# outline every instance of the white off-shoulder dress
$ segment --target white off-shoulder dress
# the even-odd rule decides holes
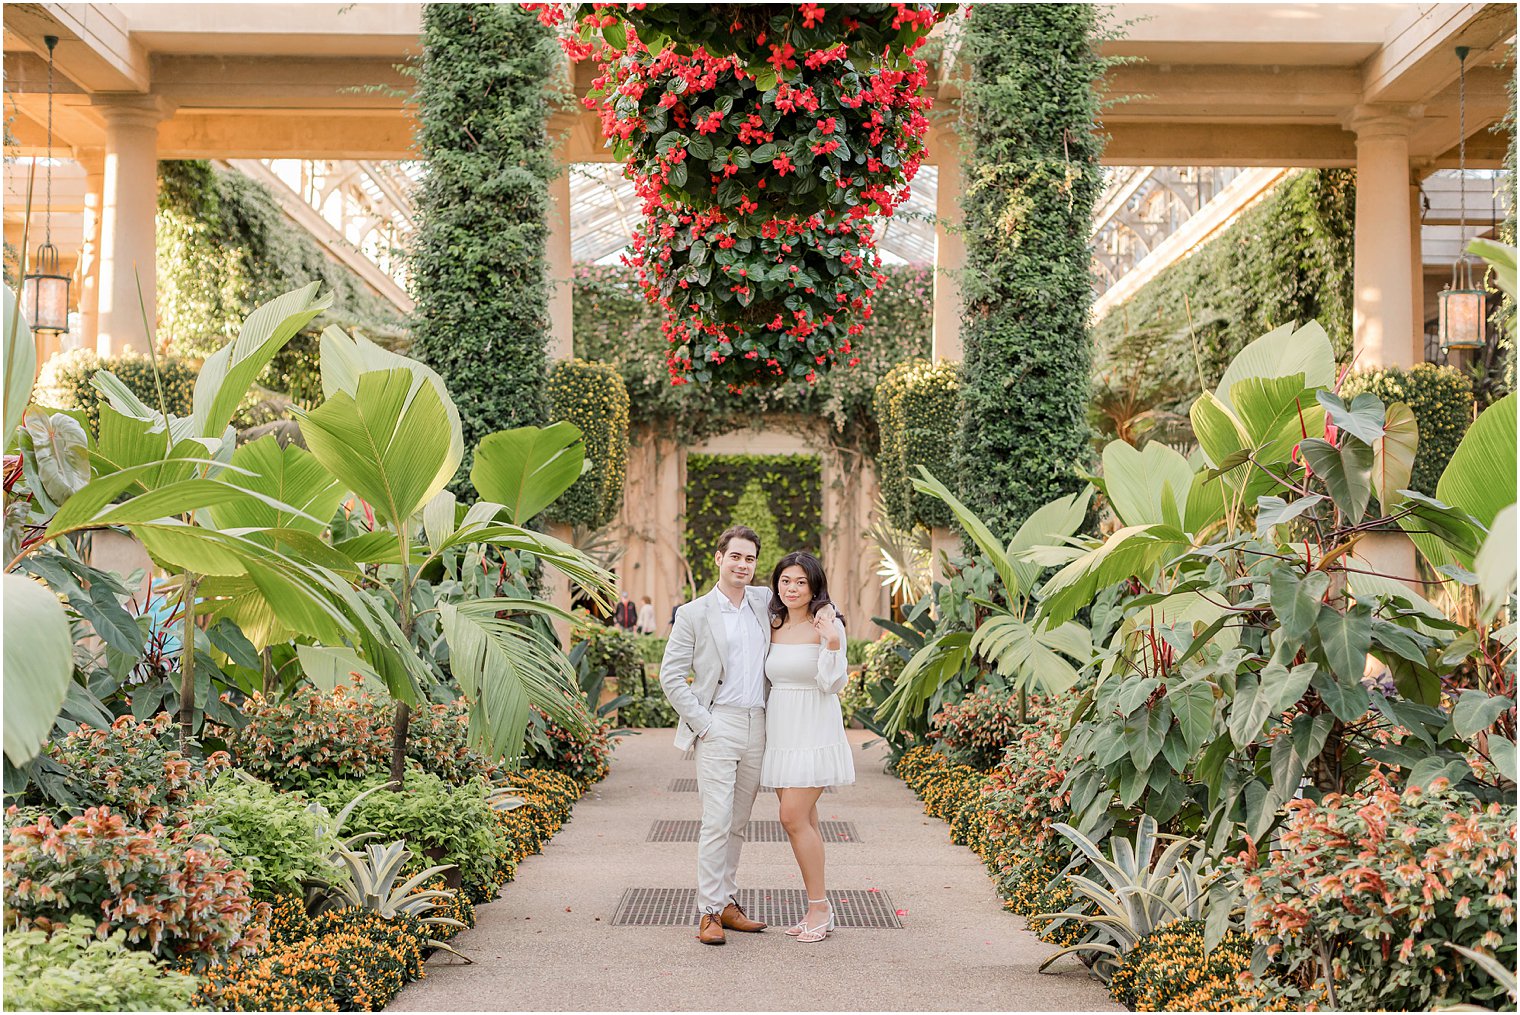
[[[760,783],[766,789],[852,785],[855,777],[850,746],[846,738],[838,694],[848,682],[848,668],[842,637],[839,651],[825,651],[819,643],[799,644],[771,643],[764,670],[771,685],[766,711],[766,746],[762,761]]]

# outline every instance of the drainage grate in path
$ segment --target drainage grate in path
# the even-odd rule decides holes
[[[669,927],[694,925],[698,919],[696,888],[629,888],[624,891],[611,922],[613,926]],[[884,891],[864,889],[826,891],[834,907],[838,927],[846,929],[903,929],[889,896]],[[801,919],[806,910],[806,894],[803,889],[781,888],[739,889],[737,901],[746,914],[775,928],[790,926]]]
[[[647,842],[699,842],[701,822],[697,820],[657,820],[652,823]],[[780,821],[770,820],[750,821],[746,831],[746,840],[750,842],[787,842],[788,838]],[[819,824],[824,843],[859,843],[860,839],[853,823],[844,821],[822,820]]]
[[[677,778],[672,780],[669,789],[670,792],[697,792],[697,780],[694,778]],[[831,794],[835,792],[835,786],[824,787],[824,792]]]

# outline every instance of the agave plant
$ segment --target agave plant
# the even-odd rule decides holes
[[[383,845],[368,844],[362,853],[352,849],[339,850],[338,856],[347,876],[322,908],[327,909],[350,907],[366,909],[390,921],[402,914],[415,918],[424,926],[465,928],[465,924],[453,918],[426,915],[457,894],[453,889],[420,889],[430,877],[456,866],[452,864],[431,866],[401,884],[397,882],[405,865],[412,855],[403,840]],[[442,941],[428,939],[428,946],[460,954]]]
[[[1065,912],[1041,914],[1037,919],[1086,923],[1096,934],[1093,939],[1059,950],[1040,966],[1042,971],[1063,954],[1078,952],[1095,953],[1094,970],[1107,981],[1124,957],[1142,937],[1175,920],[1204,920],[1209,888],[1215,876],[1200,876],[1187,854],[1199,845],[1194,839],[1158,834],[1157,823],[1150,815],[1142,815],[1133,841],[1113,836],[1107,857],[1092,840],[1063,822],[1052,825],[1079,850],[1072,866],[1086,861],[1105,883],[1068,871],[1062,875],[1079,900]],[[1165,840],[1172,840],[1152,863],[1153,852]],[[1077,912],[1090,904],[1098,908],[1097,914]]]

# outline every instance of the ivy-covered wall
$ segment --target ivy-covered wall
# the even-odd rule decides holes
[[[397,308],[368,288],[354,273],[325,254],[318,241],[288,218],[268,187],[235,171],[220,169],[205,161],[160,161],[156,227],[159,337],[177,355],[201,359],[235,337],[244,319],[260,304],[318,278],[335,295],[334,306],[313,325],[316,332],[329,323],[357,327],[380,340],[401,334],[402,324]]]
[[[962,91],[961,124],[966,254],[961,335],[964,347],[958,473],[960,498],[1004,540],[1037,508],[1081,485],[1075,468],[1087,464],[1090,349],[1087,319],[1092,300],[1090,234],[1093,205],[1101,189],[1098,79],[1107,65],[1094,48],[1099,8],[1087,4],[973,4],[967,23],[961,58],[969,72]]]
[[[821,463],[818,457],[809,455],[730,455],[690,454],[687,460],[687,518],[685,550],[698,596],[708,591],[716,580],[714,557],[718,536],[732,524],[750,525],[761,539],[761,552],[752,583],[768,585],[776,562],[789,551],[804,550],[821,555],[822,509]]]
[[[516,4],[426,4],[423,9],[423,51],[417,88],[419,154],[430,164],[416,195],[419,224],[412,254],[414,314],[412,354],[439,371],[460,410],[467,453],[456,480],[468,475],[474,445],[494,431],[545,422],[545,347],[549,324],[546,266],[548,182],[558,171],[546,128],[559,47],[535,14]]]
[[[907,359],[929,355],[932,324],[933,270],[923,266],[898,266],[881,269],[888,279],[876,295],[872,317],[852,344],[860,361],[856,366],[836,368],[812,386],[795,380],[772,389],[752,388],[736,396],[715,385],[671,385],[665,361],[665,341],[659,332],[660,310],[642,300],[629,268],[581,264],[576,267],[574,294],[574,324],[576,356],[616,364],[622,372],[632,402],[632,422],[668,431],[684,442],[695,442],[749,422],[763,412],[789,412],[827,418],[842,444],[875,450],[876,430],[871,405],[875,387],[892,367]]]
[[[897,528],[910,529],[915,525],[946,527],[953,523],[953,512],[940,500],[915,492],[911,482],[922,465],[948,486],[957,482],[954,454],[959,416],[960,364],[944,361],[911,360],[896,366],[876,389],[875,409],[880,431],[880,449],[876,459],[879,485],[889,521]]]
[[[570,421],[582,431],[588,468],[548,511],[556,521],[598,529],[615,519],[622,503],[627,469],[629,400],[624,382],[616,369],[605,364],[573,359],[559,362],[550,369],[547,386],[550,421]]]
[[[1215,385],[1233,356],[1252,340],[1284,323],[1316,320],[1326,329],[1341,363],[1350,359],[1352,325],[1355,175],[1353,170],[1308,170],[1293,175],[1190,256],[1166,268],[1127,301],[1109,311],[1094,330],[1094,369],[1098,400],[1126,401],[1135,413],[1156,409],[1184,409],[1203,387]]]

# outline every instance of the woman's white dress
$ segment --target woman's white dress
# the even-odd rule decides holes
[[[766,747],[762,758],[761,785],[766,788],[839,786],[853,784],[855,779],[851,749],[846,738],[838,694],[848,682],[848,667],[842,639],[839,651],[825,651],[820,644],[771,643],[764,670],[771,685],[766,711]]]

